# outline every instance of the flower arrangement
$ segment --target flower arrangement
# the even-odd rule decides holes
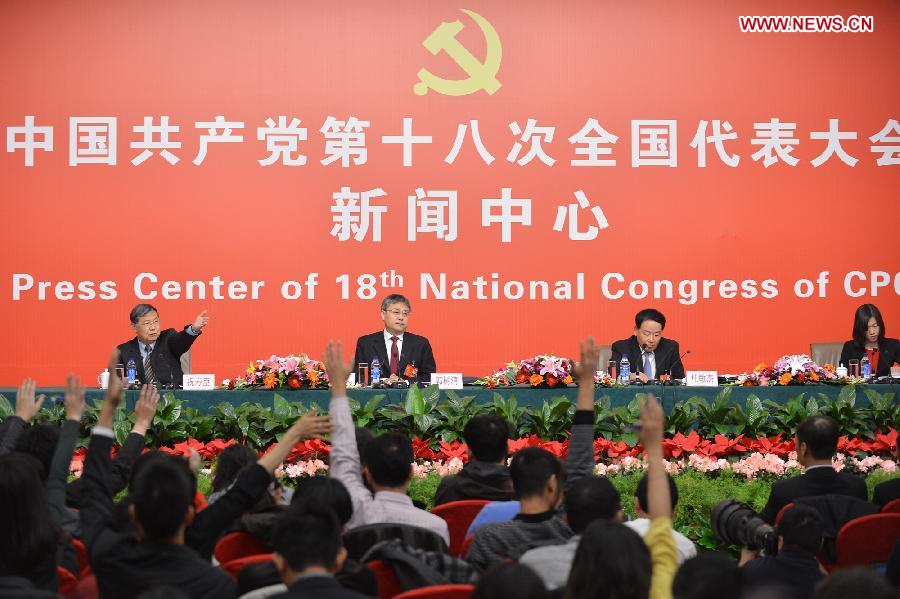
[[[329,382],[323,363],[319,361],[310,359],[306,354],[293,355],[282,357],[274,355],[265,360],[258,360],[250,363],[245,374],[232,379],[223,379],[222,386],[226,389],[252,389],[256,388],[275,389],[299,389],[303,388],[320,389],[328,388]]]
[[[563,358],[551,355],[540,355],[517,362],[510,362],[503,368],[475,382],[490,388],[527,384],[532,387],[539,388],[551,388],[559,386],[567,386],[573,382],[572,373],[574,369],[574,362],[568,358]]]
[[[819,366],[806,354],[781,356],[771,368],[762,363],[757,365],[751,373],[742,375],[737,379],[742,386],[792,385],[815,384],[821,382],[831,382],[838,381],[834,366],[830,364]]]

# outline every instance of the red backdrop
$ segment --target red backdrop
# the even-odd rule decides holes
[[[341,299],[336,277],[396,269],[405,278],[399,290],[414,302],[410,330],[430,337],[440,370],[482,375],[510,360],[547,352],[575,356],[578,341],[589,333],[605,343],[630,335],[636,310],[653,305],[670,319],[665,333],[693,351],[687,367],[740,372],[785,353],[806,352],[810,342],[848,339],[854,308],[868,300],[881,306],[890,332],[900,325],[896,221],[900,165],[877,166],[870,138],[900,116],[896,58],[900,53],[900,8],[894,1],[869,2],[852,9],[874,18],[872,33],[742,33],[737,16],[785,14],[784,3],[570,2],[551,7],[547,2],[433,2],[255,3],[219,1],[151,3],[6,1],[0,7],[3,57],[0,132],[4,146],[29,115],[54,130],[54,151],[34,150],[34,166],[26,167],[24,149],[0,153],[3,202],[0,385],[12,385],[29,374],[45,385],[61,383],[68,371],[91,377],[102,368],[111,347],[133,336],[126,315],[136,302],[132,280],[144,271],[164,280],[265,280],[260,300],[155,300],[165,326],[182,326],[207,308],[213,321],[193,351],[194,371],[233,377],[251,359],[302,351],[318,357],[327,338],[343,338],[348,345],[380,325],[378,300]],[[471,9],[492,23],[503,45],[498,92],[457,96],[412,93],[420,67],[451,80],[467,76],[445,51],[433,56],[421,43],[442,21],[462,21],[458,40],[480,60],[486,53],[485,37],[461,8]],[[420,297],[421,272],[446,273],[451,281],[499,272],[500,280],[572,280],[585,273],[585,299],[451,301]],[[357,192],[383,188],[382,241],[340,241],[331,235],[333,194],[346,186]],[[417,188],[458,191],[458,235],[451,243],[426,233],[407,241],[407,197]],[[116,117],[117,164],[69,164],[70,117]],[[677,166],[632,166],[632,120],[664,119],[677,121]],[[319,130],[327,117],[366,119],[367,163],[358,166],[322,165],[326,144]],[[299,118],[309,137],[299,143],[305,166],[258,165],[269,154],[256,129],[280,115]],[[797,124],[796,166],[752,160],[754,125],[775,118]],[[716,293],[690,304],[678,301],[677,284],[686,279],[777,281],[777,297],[725,298]],[[134,167],[134,126],[163,115],[180,128],[174,167],[157,155]],[[572,203],[577,189],[602,209],[610,225],[589,242],[552,230],[558,207]],[[481,226],[482,198],[499,198],[502,186],[532,202],[532,226],[512,225],[512,243],[501,243],[499,225]],[[573,167],[576,146],[567,141],[592,117],[618,138],[611,154],[615,167]],[[553,141],[543,145],[556,164],[509,162],[513,120],[524,128],[529,117],[556,129]],[[677,295],[670,299],[604,298],[600,280],[613,271],[630,280],[672,279]],[[705,169],[690,144],[701,120],[728,120],[738,136],[725,145],[741,162],[732,169],[708,145]],[[115,281],[115,300],[38,297],[37,281]],[[243,142],[211,144],[204,163],[193,165],[203,131],[193,125],[218,115],[244,123]],[[809,134],[828,130],[830,118],[858,138],[841,141],[855,168],[833,157],[818,168],[809,164],[827,145]],[[460,124],[477,118],[484,145],[497,160],[486,166],[468,137],[454,164],[445,163]],[[885,272],[892,281],[876,295],[848,296],[843,277],[854,270]],[[412,167],[403,167],[401,146],[381,143],[381,135],[400,135],[403,117],[413,117],[413,134],[433,136],[433,143],[414,146]],[[319,273],[315,299],[285,300],[279,291],[283,280],[305,280],[310,271]],[[797,2],[789,15],[851,15],[845,2]],[[817,277],[829,271],[824,297],[797,298],[793,282]],[[14,299],[15,274],[32,276],[36,285]]]

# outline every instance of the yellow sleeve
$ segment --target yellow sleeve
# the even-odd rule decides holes
[[[652,520],[650,527],[644,538],[650,553],[652,565],[652,575],[650,593],[650,599],[672,599],[672,583],[677,567],[677,554],[675,542],[672,533],[671,518],[657,518]]]

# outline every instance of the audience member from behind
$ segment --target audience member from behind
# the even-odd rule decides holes
[[[469,455],[469,461],[457,475],[443,477],[439,485],[435,497],[435,505],[455,501],[471,499],[483,499],[493,501],[505,501],[513,499],[514,495],[509,470],[506,465],[509,431],[507,421],[498,415],[481,414],[474,417],[466,425],[463,432]]]
[[[255,451],[243,444],[238,443],[224,448],[217,456],[213,478],[211,484],[211,492],[207,501],[212,504],[223,495],[234,483],[237,478],[238,473],[246,467],[255,463],[259,457]]]
[[[343,534],[346,524],[352,516],[352,499],[343,484],[334,478],[317,476],[301,479],[296,488],[289,510],[303,513],[321,506],[328,506],[337,517]],[[247,565],[238,575],[238,594],[244,599],[261,599],[287,590],[273,562]],[[378,596],[378,587],[374,572],[363,564],[348,558],[344,561],[341,569],[335,573],[335,577],[342,587],[368,595]],[[272,539],[278,528],[279,518],[272,530]]]
[[[332,386],[329,413],[334,424],[329,474],[344,484],[353,501],[353,516],[347,525],[348,529],[376,523],[406,524],[430,530],[439,536],[449,545],[449,534],[446,520],[414,506],[407,492],[412,476],[413,451],[410,439],[397,433],[385,433],[368,442],[361,457],[358,453],[355,430],[346,392],[346,382],[350,369],[343,356],[342,345],[339,341],[336,348],[330,341],[325,351],[324,363]],[[374,494],[365,486],[363,476],[367,480]]]
[[[816,556],[822,544],[823,531],[821,518],[816,510],[808,506],[798,503],[785,510],[776,527],[778,538],[778,554],[773,556],[757,557],[758,551],[743,548],[741,560],[745,590],[750,591],[770,588],[782,590],[790,599],[806,599],[810,598],[816,585],[824,576]]]
[[[543,545],[566,543],[574,534],[558,511],[564,497],[564,488],[568,490],[581,479],[590,476],[593,465],[594,373],[599,356],[599,351],[592,338],[581,346],[579,364],[575,367],[579,386],[566,470],[560,460],[543,448],[528,447],[514,453],[510,465],[510,472],[515,493],[520,503],[519,513],[510,521],[485,524],[476,531],[466,559],[480,571],[495,563],[510,558],[516,560],[529,549]]]
[[[595,520],[621,521],[622,517],[620,494],[607,478],[588,477],[578,481],[569,488],[565,495],[565,518],[574,534],[566,543],[537,547],[526,552],[520,559],[520,563],[533,569],[542,579],[548,590],[554,590],[565,586],[568,579],[572,563],[583,532]]]
[[[742,575],[741,570],[736,561],[727,554],[719,552],[706,552],[686,560],[679,568],[673,581],[673,599],[736,599],[741,597],[742,585]]]
[[[511,562],[499,562],[483,573],[470,599],[547,599],[549,595],[540,577],[530,568],[524,565]]]
[[[282,518],[275,534],[273,561],[288,589],[285,593],[273,596],[284,599],[361,599],[368,596],[342,587],[333,575],[341,570],[347,551],[342,547],[341,527],[337,517],[328,507],[307,506],[302,509],[292,507]]]
[[[30,455],[11,453],[0,458],[0,596],[30,597],[55,596],[40,593],[37,589],[56,591],[57,544],[61,532],[53,525],[43,482],[40,475],[42,468],[39,462]]]
[[[838,569],[819,583],[813,595],[813,599],[897,599],[898,591],[892,587],[885,579],[874,572],[870,567],[851,567]]]
[[[648,479],[646,475],[639,481],[634,498],[634,507],[637,518],[624,524],[642,536],[648,532],[650,525],[648,514],[647,492],[648,484]],[[673,528],[672,532],[678,553],[678,560],[679,564],[697,555],[696,547],[691,540]],[[678,490],[674,479],[667,473],[672,509],[674,515],[678,500]]]
[[[762,518],[772,525],[781,508],[799,498],[832,494],[855,497],[864,501],[868,501],[868,491],[864,480],[851,474],[838,472],[832,467],[832,459],[836,452],[839,436],[839,425],[832,417],[819,414],[807,418],[798,426],[796,436],[797,460],[805,469],[804,475],[776,481],[773,485],[766,505],[761,513]]]
[[[610,597],[621,599],[668,599],[672,597],[672,583],[677,564],[676,546],[671,533],[671,513],[672,505],[663,462],[662,444],[664,415],[662,407],[650,394],[641,404],[641,421],[638,437],[646,452],[648,485],[648,511],[651,521],[650,527],[644,539],[623,524],[606,520],[597,520],[587,528],[576,552],[566,589],[567,599],[604,599]]]

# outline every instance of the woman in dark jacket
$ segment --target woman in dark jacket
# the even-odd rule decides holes
[[[858,308],[855,315],[852,335],[853,339],[845,343],[841,352],[840,363],[847,367],[850,360],[861,360],[864,355],[868,356],[871,366],[871,373],[875,376],[888,376],[894,363],[900,361],[900,342],[896,339],[886,337],[886,330],[883,318],[878,308],[873,304],[864,304]]]

